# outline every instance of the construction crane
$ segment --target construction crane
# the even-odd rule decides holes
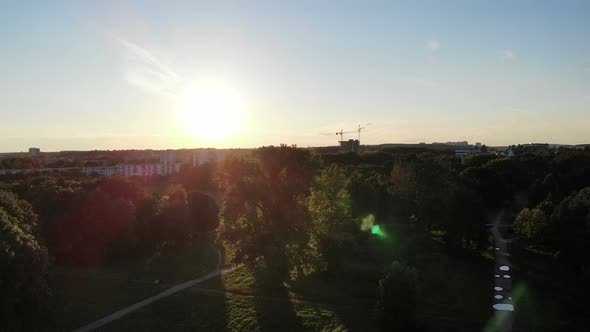
[[[336,132],[336,135],[340,135],[341,138],[340,141],[343,141],[343,135],[346,134],[353,133],[356,131],[352,131],[344,132],[342,128],[339,132]]]
[[[367,128],[365,127],[361,127],[360,123],[358,126],[357,133],[358,131],[358,139],[360,142],[360,137],[362,129],[363,130]],[[371,125],[371,123],[367,123],[363,126],[367,126]]]

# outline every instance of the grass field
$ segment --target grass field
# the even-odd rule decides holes
[[[481,256],[449,258],[440,243],[431,239],[418,240],[405,231],[390,229],[390,242],[373,239],[370,250],[372,254],[349,264],[355,267],[349,269],[345,276],[317,273],[293,282],[277,285],[268,284],[251,269],[244,267],[162,300],[103,327],[102,331],[127,331],[131,330],[152,331],[186,331],[190,330],[213,331],[377,331],[377,283],[381,275],[380,271],[394,259],[403,260],[417,268],[421,275],[418,302],[418,318],[427,331],[481,331],[491,316],[493,264]]]
[[[50,281],[53,292],[52,300],[53,320],[57,330],[68,331],[86,324],[157,293],[174,284],[195,278],[208,272],[215,268],[218,259],[214,248],[207,244],[194,244],[180,251],[139,261],[130,261],[87,269],[73,269],[55,268],[52,272]],[[159,283],[153,282],[160,279]]]

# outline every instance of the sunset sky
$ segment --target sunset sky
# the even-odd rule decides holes
[[[494,145],[531,142],[590,143],[590,1],[234,1],[230,2],[120,1],[1,1],[0,11],[0,151],[23,151],[34,145],[46,151],[103,149],[207,147],[249,147],[284,143],[301,145],[336,145],[336,130],[354,130],[357,125],[369,123],[361,138],[363,144],[469,140]]]

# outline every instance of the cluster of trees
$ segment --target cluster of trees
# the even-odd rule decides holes
[[[231,159],[224,163],[219,172],[219,181],[226,198],[221,214],[219,238],[235,249],[237,261],[251,263],[261,260],[267,261],[267,265],[277,269],[286,277],[287,271],[313,269],[338,269],[340,259],[357,245],[360,238],[358,220],[370,214],[382,222],[400,221],[419,222],[427,230],[439,229],[446,231],[448,247],[465,248],[477,248],[485,244],[485,206],[492,207],[502,203],[508,193],[501,175],[494,169],[503,163],[489,160],[468,161],[464,163],[445,152],[420,154],[381,152],[363,155],[332,155],[322,159],[311,155],[308,150],[285,146],[262,148],[254,151],[251,158]],[[493,197],[489,197],[489,186],[494,186]]]
[[[551,157],[542,158],[539,162],[537,177],[531,181],[527,205],[518,215],[515,221],[514,228],[515,232],[530,245],[555,253],[560,260],[577,271],[587,271],[590,267],[590,150],[568,149],[561,148]]]
[[[41,168],[43,164],[40,160],[36,158],[26,157],[19,158],[6,158],[0,160],[0,169],[22,169]]]
[[[157,151],[122,150],[106,151],[97,151],[64,151],[60,152],[44,153],[38,156],[31,156],[26,154],[11,156],[0,159],[0,169],[25,169],[48,168],[83,167],[84,166],[98,166],[115,165],[121,163],[151,163],[160,161]]]
[[[589,271],[590,265],[590,186],[574,192],[559,201],[553,200],[550,195],[547,200],[543,201],[533,208],[524,208],[518,215],[515,221],[514,228],[515,232],[534,246],[557,253],[560,260],[578,271]]]
[[[487,245],[486,220],[488,213],[503,207],[517,193],[528,193],[527,208],[519,213],[514,230],[530,243],[557,251],[562,259],[578,269],[587,269],[589,265],[590,221],[590,150],[560,150],[548,156],[522,155],[512,158],[481,154],[458,158],[447,150],[391,149],[373,153],[314,155],[308,150],[283,145],[256,149],[246,156],[230,158],[218,166],[209,164],[185,167],[174,177],[146,179],[104,178],[74,174],[39,174],[4,177],[0,184],[0,216],[2,224],[2,280],[20,281],[16,283],[2,282],[6,294],[17,294],[2,304],[17,318],[23,305],[34,301],[41,306],[47,290],[44,280],[50,256],[56,264],[93,265],[108,259],[143,257],[186,244],[215,230],[218,240],[231,248],[235,262],[265,266],[271,276],[281,281],[318,271],[343,272],[347,256],[364,249],[368,234],[361,232],[360,220],[371,215],[379,223],[410,223],[422,229],[424,235],[436,230],[443,234],[449,253],[478,250]],[[383,312],[400,311],[396,296],[411,304],[416,271],[397,262],[385,273],[380,285]],[[215,192],[219,187],[224,194],[220,212],[214,199],[206,193]],[[406,326],[410,322],[401,320],[395,324]],[[412,317],[412,312],[404,312],[403,316]],[[384,318],[383,326],[393,323]]]
[[[114,177],[99,181],[91,191],[85,193],[67,210],[52,222],[46,229],[44,233],[50,252],[58,264],[81,265],[95,265],[107,259],[118,259],[148,256],[160,251],[183,245],[195,238],[201,237],[217,227],[217,206],[213,198],[199,192],[188,192],[181,185],[169,185],[161,191],[149,189],[127,179]]]
[[[477,249],[486,244],[485,222],[487,206],[496,206],[505,200],[508,191],[502,186],[494,191],[493,203],[487,203],[489,186],[505,183],[502,176],[493,170],[492,160],[466,161],[465,165],[458,159],[444,151],[424,154],[382,152],[358,155],[332,155],[320,157],[310,155],[308,150],[285,146],[256,149],[249,158],[230,159],[221,166],[218,174],[219,184],[226,194],[218,234],[220,240],[234,248],[236,262],[253,264],[261,261],[283,278],[319,270],[335,271],[340,268],[343,258],[355,250],[363,240],[359,225],[361,218],[372,215],[381,222],[397,221],[418,223],[427,230],[444,230],[448,246],[452,249]]]
[[[218,207],[214,199],[201,191],[186,191],[183,186],[158,179],[154,181],[114,177],[105,178],[61,173],[6,176],[0,184],[0,290],[3,295],[0,302],[3,327],[9,330],[39,330],[50,321],[48,306],[50,293],[47,278],[51,265],[92,266],[123,259],[137,259],[182,246],[190,241],[204,240],[218,225]]]
[[[38,239],[49,248],[49,252],[57,264],[84,265],[96,264],[108,258],[123,258],[150,255],[160,250],[177,246],[214,230],[217,226],[218,204],[200,186],[189,183],[185,186],[195,189],[187,192],[184,184],[171,185],[170,179],[159,178],[151,179],[139,179],[116,177],[103,178],[76,174],[61,174],[52,174],[16,175],[1,183],[0,188],[14,193],[31,204],[38,217]]]
[[[2,295],[0,299],[0,314],[4,330],[34,330],[40,328],[39,324],[45,321],[45,316],[49,291],[46,279],[48,271],[49,262],[47,249],[39,243],[36,236],[38,232],[37,217],[29,203],[20,199],[15,195],[9,192],[0,190],[0,291]]]
[[[434,230],[441,231],[450,254],[483,249],[489,245],[485,224],[489,222],[488,216],[512,202],[517,194],[526,198],[532,210],[524,210],[516,224],[516,230],[531,241],[537,238],[554,245],[564,259],[581,267],[587,266],[588,238],[590,221],[588,189],[582,189],[590,184],[588,150],[563,149],[549,155],[522,154],[512,158],[481,154],[458,158],[447,151],[382,151],[374,153],[313,156],[303,149],[283,146],[263,148],[255,151],[250,158],[227,161],[218,176],[226,197],[218,233],[219,239],[233,247],[236,261],[253,264],[263,263],[283,279],[319,270],[342,271],[342,261],[364,243],[357,222],[368,215],[374,215],[379,223],[392,222],[414,223],[428,233]],[[382,310],[387,313],[402,303],[411,303],[415,270],[398,262],[385,275],[380,284]],[[393,324],[387,314],[381,324],[388,327]],[[394,324],[399,327],[411,324],[403,319]],[[407,285],[402,293],[397,287],[399,283]],[[551,242],[545,239],[549,233],[553,234]],[[412,317],[411,312],[402,316]]]

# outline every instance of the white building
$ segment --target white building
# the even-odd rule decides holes
[[[118,174],[118,166],[90,166],[88,167],[83,167],[81,168],[81,172],[88,175],[93,174],[101,175],[106,176],[112,176]]]
[[[178,163],[170,164],[172,163],[153,163],[151,164],[131,164],[119,165],[119,175],[126,176],[144,176],[165,175],[169,175],[174,173],[178,173],[180,169],[180,164]]]
[[[204,164],[209,162],[214,163],[220,162],[224,160],[226,156],[224,150],[212,149],[202,149],[198,150],[192,150],[192,165],[195,166]]]
[[[153,163],[149,164],[122,164],[115,166],[82,167],[81,172],[87,174],[93,174],[105,176],[121,175],[122,176],[143,176],[168,175],[180,172],[180,164],[178,163],[172,164]]]
[[[175,164],[176,162],[176,151],[174,150],[169,149],[167,150],[162,150],[159,152],[160,158],[160,163],[167,164]]]

